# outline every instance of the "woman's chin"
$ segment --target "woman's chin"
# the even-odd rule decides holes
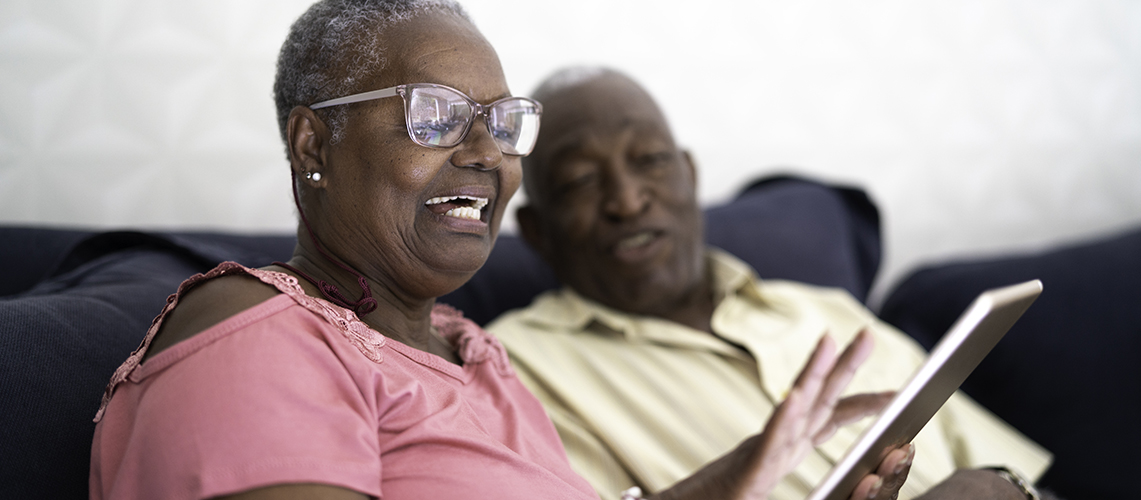
[[[486,262],[489,252],[477,253],[473,252],[462,255],[450,254],[448,259],[435,259],[427,263],[432,272],[432,277],[421,282],[426,286],[430,284],[436,296],[447,294],[465,284]]]

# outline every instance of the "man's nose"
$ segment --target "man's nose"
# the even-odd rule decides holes
[[[628,172],[626,168],[615,168],[607,181],[605,190],[604,211],[608,216],[617,219],[624,219],[642,214],[648,208],[650,200],[650,193],[647,185],[636,177]]]

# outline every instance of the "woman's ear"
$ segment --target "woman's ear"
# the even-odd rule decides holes
[[[296,177],[311,185],[322,185],[324,177],[328,175],[326,171],[329,136],[328,129],[320,118],[308,107],[296,106],[291,111],[287,121],[286,137],[291,167]]]

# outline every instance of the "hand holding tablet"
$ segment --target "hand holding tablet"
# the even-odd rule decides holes
[[[1042,283],[1034,281],[983,293],[959,319],[904,388],[897,393],[863,394],[839,398],[859,367],[869,356],[873,347],[870,333],[861,331],[839,356],[835,342],[827,335],[821,339],[784,400],[777,407],[762,432],[747,439],[730,452],[655,497],[684,498],[766,499],[782,478],[793,470],[812,448],[826,441],[837,428],[878,412],[879,416],[810,495],[807,500],[894,499],[909,473],[915,447],[908,444],[1040,293]]]
[[[883,450],[897,448],[910,442],[1041,293],[1042,285],[1039,280],[1028,282],[983,292],[960,317],[931,352],[927,360],[853,445],[809,496],[806,500],[840,500],[849,498],[857,486],[863,487],[865,478],[874,470],[878,472]]]
[[[730,452],[663,492],[661,498],[765,499],[781,479],[795,468],[812,448],[830,437],[838,427],[879,412],[892,397],[893,393],[863,394],[841,399],[841,395],[859,367],[871,353],[873,341],[868,332],[860,332],[841,354],[831,337],[826,336],[821,339],[784,400],[776,409],[762,432],[747,439]]]

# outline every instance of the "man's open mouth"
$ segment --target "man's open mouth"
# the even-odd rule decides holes
[[[658,235],[656,232],[647,230],[632,235],[619,240],[615,247],[616,250],[621,251],[635,249],[646,245],[655,239]]]

